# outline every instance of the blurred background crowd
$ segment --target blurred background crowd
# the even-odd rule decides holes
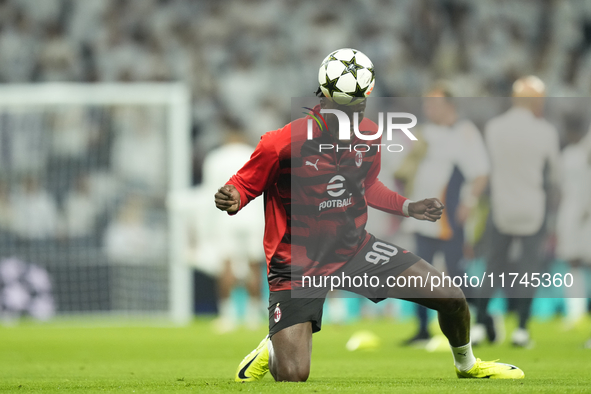
[[[255,141],[259,135],[288,119],[289,97],[311,96],[316,89],[317,66],[327,53],[342,47],[361,48],[373,61],[377,74],[376,96],[421,96],[434,80],[444,78],[452,80],[464,96],[508,96],[513,80],[522,75],[536,74],[546,82],[551,96],[587,95],[591,87],[591,5],[583,1],[547,0],[534,2],[521,0],[479,1],[458,0],[420,1],[399,0],[329,1],[199,0],[86,0],[2,0],[0,4],[0,81],[6,83],[58,81],[98,82],[181,81],[189,85],[193,94],[194,122],[199,138],[196,154],[201,155],[219,141],[218,132],[227,116],[239,119]]]
[[[38,264],[51,272],[58,311],[78,311],[141,308],[167,308],[166,298],[159,292],[154,303],[151,298],[141,301],[145,294],[128,288],[122,298],[135,301],[116,302],[120,288],[151,283],[154,290],[166,285],[167,277],[156,277],[166,271],[168,250],[167,237],[167,214],[165,204],[167,181],[165,108],[138,106],[71,106],[6,106],[0,110],[0,243],[2,250],[0,261],[0,282],[2,286],[2,310],[28,309],[31,292],[36,293],[26,279],[30,269],[26,264]]]
[[[241,140],[254,146],[262,134],[291,121],[291,97],[312,97],[317,87],[317,70],[322,59],[336,48],[353,47],[363,51],[374,63],[377,82],[373,97],[421,97],[439,80],[444,78],[457,96],[510,97],[514,80],[524,75],[535,74],[545,83],[546,95],[556,97],[588,96],[591,89],[591,2],[556,0],[531,1],[525,0],[472,1],[466,0],[329,0],[325,1],[203,0],[0,0],[0,83],[7,84],[54,82],[183,82],[191,91],[192,184],[201,184],[206,154],[226,141],[228,132],[242,131]],[[53,266],[69,262],[63,270],[53,270],[55,283],[81,283],[74,293],[58,295],[59,309],[107,309],[113,306],[112,293],[102,293],[103,283],[139,275],[156,285],[158,270],[150,273],[144,270],[109,273],[100,262],[109,261],[129,266],[152,261],[157,266],[166,254],[167,141],[164,110],[121,107],[0,110],[0,231],[5,259],[15,253],[27,261],[51,258]],[[580,111],[581,116],[556,118],[561,147],[581,139],[588,129],[588,115]],[[215,291],[201,278],[197,288],[207,294]],[[481,131],[488,117],[474,121]],[[86,300],[87,288],[93,289],[94,298]],[[89,267],[78,267],[81,260]]]

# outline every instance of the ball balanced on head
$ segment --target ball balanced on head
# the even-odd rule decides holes
[[[369,58],[361,52],[350,48],[342,48],[331,53],[322,61],[319,71],[319,82],[321,91],[326,97],[330,98],[340,105],[351,105],[356,104],[370,95],[375,83],[375,77],[373,64]]]

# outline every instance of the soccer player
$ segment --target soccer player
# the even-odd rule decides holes
[[[223,217],[213,221],[213,216],[220,213],[210,205],[200,207],[205,217],[198,218],[207,223],[207,229],[199,243],[203,250],[212,250],[218,261],[213,264],[220,269],[214,272],[217,279],[219,304],[219,318],[214,324],[217,333],[229,332],[237,328],[238,312],[231,298],[231,292],[239,284],[244,284],[248,294],[244,317],[247,328],[256,329],[264,320],[264,307],[261,295],[263,250],[260,244],[263,235],[262,204],[252,204],[237,218]],[[203,181],[202,186],[208,195],[215,192],[221,183],[225,182],[252,154],[253,148],[247,143],[245,133],[240,126],[233,121],[226,122],[226,134],[224,144],[208,153],[203,162]]]
[[[491,192],[491,207],[486,234],[488,245],[486,273],[498,274],[517,272],[520,279],[525,275],[544,272],[544,242],[546,238],[546,215],[548,198],[558,188],[559,170],[559,134],[555,127],[543,118],[546,90],[543,81],[534,76],[527,76],[514,81],[512,95],[513,106],[504,113],[492,119],[486,124],[484,135],[491,162],[490,188]],[[514,346],[526,348],[532,346],[528,325],[533,298],[537,289],[532,286],[516,286],[514,296],[520,325],[512,334],[511,340]],[[495,333],[492,317],[487,313],[489,300],[495,289],[484,287],[478,301],[477,323],[485,328],[490,341]],[[509,248],[514,242],[520,242],[522,251],[516,265],[511,263]]]
[[[556,247],[556,256],[570,264],[572,275],[577,278],[586,278],[587,271],[591,265],[591,244],[585,241],[591,239],[591,134],[584,135],[587,130],[583,130],[582,119],[575,117],[566,117],[565,138],[567,144],[561,153],[560,162],[560,182],[561,198],[557,214],[556,234],[557,238]],[[587,312],[588,300],[586,296],[588,292],[585,280],[575,281],[572,286],[565,289],[566,316],[567,326],[572,328]]]
[[[221,210],[234,214],[255,198],[264,193],[266,226],[264,241],[270,290],[269,307],[269,334],[238,366],[235,381],[246,382],[260,380],[269,370],[276,381],[305,381],[309,377],[313,334],[321,329],[323,303],[327,291],[315,297],[292,297],[292,290],[302,287],[299,277],[319,275],[354,275],[409,277],[414,276],[426,281],[427,276],[441,275],[436,269],[419,257],[398,246],[377,239],[365,231],[368,205],[389,213],[435,222],[441,217],[444,207],[438,199],[431,198],[413,202],[386,188],[377,178],[380,167],[380,150],[376,147],[362,154],[353,150],[319,150],[319,144],[338,145],[339,121],[335,115],[327,114],[324,122],[313,123],[313,139],[308,139],[307,126],[311,117],[301,118],[263,136],[250,159],[215,195],[215,205]],[[473,356],[470,341],[470,316],[468,306],[461,290],[453,287],[399,289],[391,288],[354,288],[350,286],[341,288],[361,294],[377,302],[387,297],[406,298],[438,311],[440,327],[450,342],[457,374],[461,378],[523,378],[523,371],[512,365],[482,361]],[[363,135],[374,135],[377,129],[376,123],[364,117],[366,100],[358,100],[352,105],[339,105],[330,97],[321,97],[313,112],[318,113],[321,108],[341,110],[354,119],[353,114],[357,113],[358,129]],[[350,145],[360,144],[365,141],[351,133]],[[336,84],[327,76],[324,92]],[[349,62],[342,73],[360,66]],[[355,92],[354,96],[365,98],[366,92]],[[370,143],[380,144],[377,139]]]
[[[424,105],[424,111],[428,122],[421,129],[420,137],[426,145],[426,151],[418,164],[412,180],[412,190],[405,190],[405,194],[410,194],[410,198],[421,196],[440,196],[446,207],[443,219],[434,224],[424,221],[409,221],[405,223],[407,231],[415,232],[417,254],[431,262],[437,252],[444,253],[446,269],[450,276],[462,276],[466,271],[462,264],[464,256],[464,235],[463,226],[486,186],[488,181],[489,164],[486,149],[479,131],[471,121],[461,118],[454,103],[451,89],[441,81],[427,93]],[[416,309],[419,320],[419,331],[404,343],[409,345],[417,344],[429,339],[427,309],[420,306]]]

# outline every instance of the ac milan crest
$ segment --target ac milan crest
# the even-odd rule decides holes
[[[361,166],[363,162],[363,153],[361,152],[357,152],[355,156],[355,163],[357,167],[361,167]]]
[[[280,321],[282,314],[280,307],[279,309],[279,304],[278,302],[274,311],[274,322],[276,323]]]

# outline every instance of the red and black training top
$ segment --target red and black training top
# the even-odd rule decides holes
[[[264,134],[250,159],[227,183],[236,187],[240,194],[240,209],[253,199],[264,192],[265,220],[264,246],[270,291],[291,290],[292,269],[298,275],[330,275],[341,267],[363,247],[370,237],[365,229],[368,205],[389,213],[403,215],[403,206],[406,198],[390,190],[378,180],[381,158],[380,139],[365,141],[353,136],[350,141],[339,141],[326,131],[313,124],[313,139],[307,140],[307,127],[309,116],[293,121],[280,129]],[[358,127],[362,134],[374,135],[378,127],[373,121],[364,118]],[[340,146],[339,151],[327,148],[331,145]]]

